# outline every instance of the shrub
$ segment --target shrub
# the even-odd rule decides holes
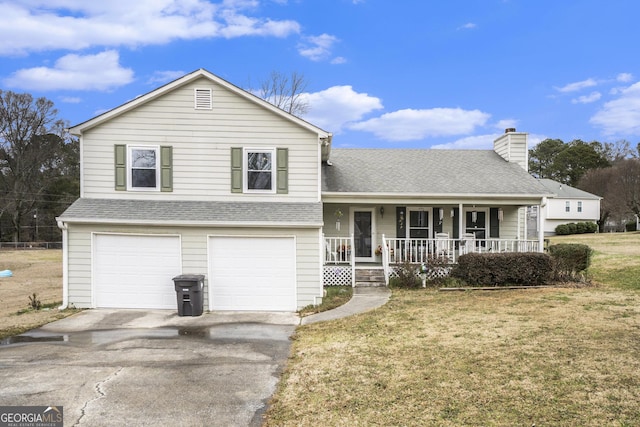
[[[595,233],[598,229],[597,223],[592,222],[581,222],[577,223],[573,223],[561,224],[556,227],[555,231],[557,235],[581,234],[586,233]]]
[[[548,251],[553,260],[554,274],[556,279],[561,280],[571,280],[576,279],[578,274],[584,271],[589,267],[592,253],[591,247],[583,244],[570,244],[557,244],[549,246]]]
[[[404,263],[396,265],[394,269],[396,273],[397,277],[390,278],[389,283],[390,287],[407,288],[416,288],[422,286],[421,280],[417,274],[419,266],[406,261]]]
[[[553,268],[551,258],[548,254],[538,253],[473,253],[460,256],[457,264],[452,271],[451,275],[473,285],[486,285],[503,286],[511,284],[526,285],[535,285],[544,284],[552,278]]]

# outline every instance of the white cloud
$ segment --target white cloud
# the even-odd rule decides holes
[[[183,76],[188,73],[181,71],[171,71],[167,70],[165,71],[155,71],[151,77],[147,81],[148,84],[153,85],[164,84],[170,82],[179,78]]]
[[[506,129],[511,128],[517,128],[518,120],[514,119],[501,119],[503,120],[499,120],[494,127],[503,131]]]
[[[428,137],[468,134],[474,131],[475,127],[484,125],[489,118],[489,114],[476,110],[465,110],[458,108],[435,108],[421,110],[405,109],[383,114],[382,116],[349,125],[349,129],[371,132],[379,138],[391,141],[402,141],[417,140]]]
[[[596,86],[598,84],[596,80],[591,78],[585,80],[568,84],[562,87],[556,87],[555,89],[560,92],[564,93],[569,92],[573,92],[581,90],[585,88]]]
[[[191,39],[211,37],[223,37],[260,36],[283,37],[300,32],[300,24],[290,20],[274,20],[262,17],[251,17],[247,14],[258,6],[256,1],[238,1],[224,0],[220,4],[202,0],[135,0],[85,1],[63,0],[31,0],[17,3],[0,2],[0,55],[21,55],[29,52],[60,49],[79,50],[97,46],[131,46],[164,44],[176,39]]]
[[[346,58],[342,57],[336,57],[329,62],[332,64],[343,64],[347,62]]]
[[[477,25],[474,23],[470,23],[472,22],[461,25],[456,29],[461,30],[466,30],[473,29],[477,28]]]
[[[450,143],[440,144],[431,146],[432,149],[478,149],[482,150],[489,149],[493,149],[493,142],[503,133],[497,133],[493,134],[488,134],[471,136],[458,139]],[[528,144],[530,149],[546,138],[546,136],[535,134],[529,134],[528,139]]]
[[[571,103],[575,104],[579,103],[584,104],[591,103],[599,100],[602,96],[600,92],[596,91],[592,92],[588,95],[581,96],[577,98],[572,99]]]
[[[305,38],[307,43],[299,46],[299,53],[303,56],[313,61],[319,61],[324,60],[331,56],[331,51],[334,44],[339,41],[337,37],[327,34],[322,34],[318,36],[310,36]]]
[[[627,83],[633,80],[633,75],[630,73],[620,73],[616,78],[616,79],[618,82]]]
[[[623,136],[640,135],[640,81],[619,92],[620,96],[619,98],[608,102],[590,119],[590,123],[600,127],[605,135],[618,135]]]
[[[118,52],[111,50],[92,55],[83,56],[75,54],[65,55],[56,61],[54,67],[40,67],[18,70],[2,82],[9,87],[17,87],[28,90],[86,90],[107,91],[129,83],[133,81],[134,72],[130,69],[121,67],[119,63],[119,57]]]
[[[63,103],[67,103],[76,104],[82,102],[82,99],[79,97],[62,97],[60,98]]]
[[[353,90],[352,86],[334,86],[319,92],[304,94],[303,99],[309,104],[309,111],[304,118],[310,122],[322,128],[335,133],[339,133],[347,123],[360,120],[367,114],[373,111],[378,110],[383,108],[381,100],[365,93],[359,93]]]

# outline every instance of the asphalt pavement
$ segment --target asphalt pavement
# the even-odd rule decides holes
[[[298,325],[341,318],[379,307],[388,301],[390,293],[387,288],[356,288],[352,299],[342,307],[300,319],[296,313],[244,312],[208,312],[196,317],[182,317],[172,310],[135,310],[91,309],[0,342],[0,406],[63,406],[65,426],[161,425],[182,426],[259,426],[290,352],[290,338]]]

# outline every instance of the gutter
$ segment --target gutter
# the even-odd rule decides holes
[[[63,287],[63,298],[62,305],[58,307],[59,311],[68,308],[69,291],[69,284],[68,279],[69,275],[68,266],[68,225],[64,222],[56,218],[58,228],[62,231],[63,267],[62,283]]]

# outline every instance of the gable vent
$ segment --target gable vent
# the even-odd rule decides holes
[[[211,89],[200,89],[196,88],[194,93],[195,95],[195,109],[212,109],[212,93]]]

